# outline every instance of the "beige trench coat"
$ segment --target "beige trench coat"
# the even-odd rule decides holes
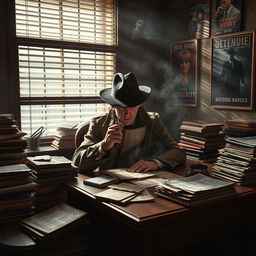
[[[115,147],[105,154],[102,149],[101,145],[109,126],[114,124],[114,113],[112,110],[107,114],[93,118],[90,123],[90,126],[87,134],[85,135],[84,140],[80,146],[75,150],[72,161],[72,165],[77,168],[81,172],[89,172],[99,167],[102,170],[111,168],[128,167],[140,159],[147,160],[157,159],[163,163],[168,170],[185,163],[186,158],[185,153],[180,149],[175,141],[169,136],[167,131],[157,113],[152,112],[148,113],[141,107],[138,112],[135,124],[139,124],[139,127],[145,127],[145,136],[141,143],[124,153],[121,153],[122,144],[117,147]],[[124,134],[126,131],[124,128]]]

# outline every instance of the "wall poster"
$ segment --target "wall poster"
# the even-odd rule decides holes
[[[255,47],[254,45],[255,31],[246,31],[244,32],[234,33],[223,36],[216,36],[212,38],[212,57],[211,92],[211,103],[213,107],[220,108],[231,109],[252,110],[254,103],[254,57]]]
[[[188,40],[177,42],[171,44],[171,76],[172,96],[172,100],[174,104],[193,107],[197,105],[197,39]]]
[[[209,38],[210,30],[210,0],[198,0],[197,3],[192,5],[189,12],[190,20],[188,26],[189,39],[200,38]]]
[[[237,32],[241,31],[241,10],[242,0],[216,0],[215,24],[215,33],[216,35],[220,34]]]

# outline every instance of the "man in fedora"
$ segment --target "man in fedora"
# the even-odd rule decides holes
[[[245,78],[243,64],[239,60],[235,58],[236,53],[235,48],[231,47],[226,50],[226,54],[230,57],[227,61],[225,61],[222,68],[221,79],[224,83],[225,88],[224,88],[228,94],[229,95],[233,97],[242,97],[242,90],[245,85]]]
[[[171,169],[185,162],[185,154],[178,146],[174,140],[168,135],[167,131],[157,113],[147,113],[141,105],[149,96],[151,92],[151,88],[147,86],[139,86],[137,81],[133,73],[124,74],[118,73],[113,77],[112,88],[107,88],[100,91],[100,97],[112,107],[108,113],[96,117],[91,120],[88,132],[85,136],[83,142],[76,150],[74,154],[72,163],[79,171],[90,172],[98,168],[101,170],[106,169],[122,167],[128,167],[130,172],[145,172],[162,168]]]

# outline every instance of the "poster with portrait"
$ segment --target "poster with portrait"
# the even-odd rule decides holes
[[[212,59],[211,92],[211,104],[216,108],[250,110],[253,108],[254,100],[254,51],[255,31],[246,31],[244,32],[234,33],[223,36],[216,36],[212,38]]]
[[[197,39],[193,39],[189,40],[177,42],[171,44],[171,79],[172,99],[173,103],[179,105],[193,107],[197,105]]]
[[[237,32],[241,31],[241,16],[242,0],[216,0],[215,22],[215,35]]]
[[[189,39],[199,38],[209,38],[210,26],[210,0],[198,0],[197,3],[193,4],[190,8],[189,13],[190,21],[189,19],[188,29]]]

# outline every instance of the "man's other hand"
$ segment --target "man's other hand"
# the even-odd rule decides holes
[[[133,172],[146,172],[152,170],[157,170],[158,168],[158,166],[156,162],[154,161],[147,161],[141,160],[137,162],[132,165],[128,170],[128,171]]]

